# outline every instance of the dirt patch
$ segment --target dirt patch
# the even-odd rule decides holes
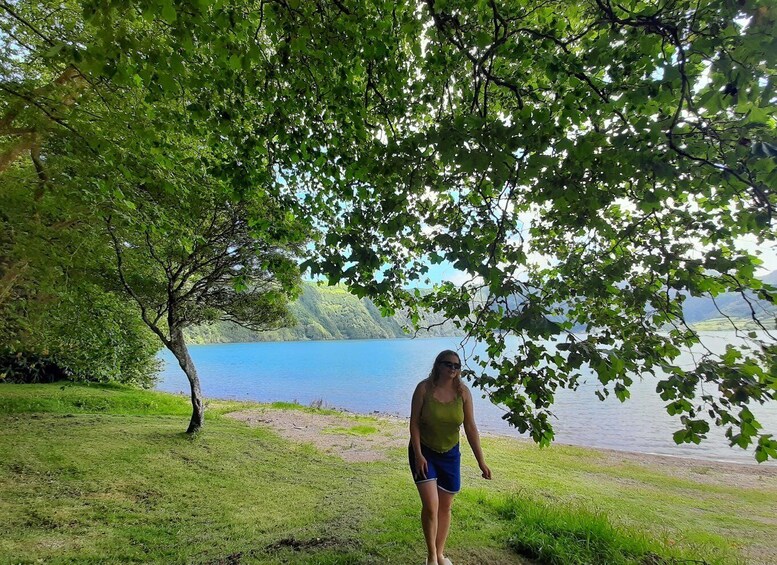
[[[237,565],[241,564],[244,556],[243,552],[238,552],[226,556],[222,558],[220,558],[207,562],[206,565]]]
[[[347,413],[337,414],[320,414],[297,410],[267,408],[241,411],[227,414],[228,417],[241,421],[253,426],[269,426],[285,438],[302,443],[310,443],[323,452],[336,455],[349,462],[371,462],[388,460],[388,450],[407,446],[409,435],[406,422],[398,418],[384,417],[368,418]],[[364,423],[376,420],[380,423],[374,430],[365,429]]]
[[[328,549],[341,549],[348,552],[359,546],[358,540],[342,540],[335,538],[319,537],[308,539],[299,539],[291,537],[279,540],[260,549],[253,549],[243,552],[239,552],[205,562],[205,565],[239,565],[246,561],[253,562],[265,555],[286,550],[298,552],[311,552]]]
[[[777,466],[772,465],[744,464],[702,460],[668,456],[625,452],[603,449],[595,449],[603,456],[607,465],[612,467],[623,466],[637,466],[655,470],[665,475],[702,484],[740,488],[768,488],[772,489],[777,487]]]
[[[296,551],[304,551],[333,548],[346,547],[351,547],[355,545],[353,542],[344,542],[335,538],[326,538],[316,537],[318,538],[307,539],[285,538],[267,546],[266,551],[278,551],[284,549],[290,549]]]

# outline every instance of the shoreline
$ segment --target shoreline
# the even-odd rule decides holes
[[[628,450],[623,450],[605,447],[556,442],[545,448],[540,448],[533,440],[504,433],[480,430],[481,436],[544,449],[551,449],[555,447],[587,450],[599,453],[609,460],[627,459],[640,464],[663,469],[667,467],[686,468],[694,468],[713,467],[726,474],[744,473],[762,478],[777,478],[777,460],[770,460],[764,463],[744,461],[699,458],[689,457],[685,455],[676,455]],[[313,414],[318,410],[326,410],[334,412],[343,417],[354,418],[371,418],[388,422],[393,426],[407,427],[410,418],[380,411],[358,412],[346,409],[324,405],[319,408],[291,402],[305,412]],[[260,410],[293,413],[301,411],[295,408],[274,408],[272,402],[266,403],[226,398],[214,399],[245,404],[261,404]],[[226,415],[246,413],[256,410],[247,406],[246,409],[233,411]]]
[[[617,449],[616,448],[554,441],[550,446],[554,445],[575,448],[588,449],[617,454],[623,454],[641,457],[646,457],[663,458],[675,460],[680,460],[698,464],[705,463],[720,465],[729,465],[735,467],[750,467],[754,469],[770,468],[777,474],[777,460],[769,460],[763,463],[759,463],[753,459],[752,461],[741,461],[730,459],[726,459],[693,457],[686,455],[678,455],[654,452]],[[488,432],[481,432],[482,435],[487,435],[534,443],[531,439],[518,437],[508,434],[486,431]]]

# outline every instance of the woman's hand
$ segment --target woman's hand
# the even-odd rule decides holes
[[[415,476],[416,479],[426,479],[427,477],[428,463],[423,455],[417,455],[415,458],[415,465],[416,469]]]
[[[479,465],[482,475],[483,478],[489,480],[492,478],[491,471],[488,466],[484,463],[480,463]]]

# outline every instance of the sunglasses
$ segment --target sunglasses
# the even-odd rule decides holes
[[[447,361],[441,361],[439,364],[444,366],[449,369],[456,370],[460,370],[461,368],[461,364],[459,363],[455,363]]]

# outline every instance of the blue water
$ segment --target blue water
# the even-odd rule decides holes
[[[415,339],[244,343],[190,346],[190,352],[200,375],[204,395],[208,397],[266,402],[293,401],[306,405],[322,400],[326,406],[362,413],[379,412],[409,417],[410,398],[416,384],[427,375],[436,354],[443,349],[461,349],[458,338]],[[667,415],[663,407],[665,403],[655,394],[655,379],[645,379],[634,383],[631,399],[623,404],[612,397],[601,403],[594,393],[596,387],[593,382],[581,384],[577,392],[561,391],[554,406],[556,442],[620,450],[747,463],[754,463],[753,454],[728,446],[721,430],[713,429],[708,440],[700,445],[675,445],[671,436],[680,427],[679,421]],[[472,388],[478,427],[483,431],[519,436],[518,432],[501,419],[505,411],[482,397],[482,391]],[[166,351],[160,354],[165,363],[157,389],[165,391],[189,393],[188,381],[172,355]],[[754,411],[767,432],[777,432],[777,402]]]

